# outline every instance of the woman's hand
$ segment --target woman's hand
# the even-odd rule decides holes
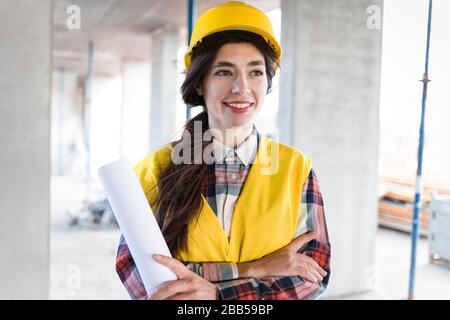
[[[154,255],[155,260],[172,270],[177,275],[178,280],[164,282],[148,299],[153,300],[167,299],[168,300],[215,300],[216,298],[218,289],[215,285],[191,271],[183,264],[178,260],[162,255]]]
[[[297,252],[303,246],[318,236],[318,232],[311,232],[302,235],[296,238],[288,245],[258,260],[251,262],[238,264],[239,277],[252,277],[263,278],[269,276],[300,276],[306,280],[315,283],[321,282],[327,273],[321,268],[315,260],[308,256]]]

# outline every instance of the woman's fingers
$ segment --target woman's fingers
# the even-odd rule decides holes
[[[306,280],[311,282],[316,283],[319,281],[308,269],[308,268],[301,267],[297,267],[298,273],[298,275],[305,279]]]
[[[327,272],[312,258],[304,254],[298,254],[298,258],[301,260],[305,261],[307,263],[312,267],[323,277],[327,276]]]
[[[179,261],[173,258],[162,255],[156,254],[154,254],[153,257],[155,261],[164,265],[174,272],[177,276],[180,279],[184,278],[190,275],[191,271],[184,265]]]
[[[159,286],[159,287],[149,298],[149,300],[159,300],[164,299],[171,296],[179,293],[183,293],[190,290],[191,288],[187,280],[174,280],[172,281],[168,281]]]
[[[308,264],[303,263],[297,268],[301,268],[307,275],[308,280],[312,281],[313,282],[321,282],[323,279],[319,272],[316,271],[312,266]]]
[[[327,274],[327,272],[313,259],[309,257],[308,257],[309,258],[308,260],[310,265],[323,277],[325,277]]]
[[[308,270],[313,274],[315,278],[319,280],[320,282],[323,281],[323,277],[320,274],[315,268],[310,265],[309,266]]]
[[[314,278],[314,282],[319,282],[323,281],[324,276],[326,276],[326,272],[311,258],[305,255],[301,254],[300,254],[296,257],[298,258],[297,263],[298,265],[309,272]]]

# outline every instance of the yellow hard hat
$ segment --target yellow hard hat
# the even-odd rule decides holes
[[[265,13],[254,7],[250,6],[243,2],[237,1],[230,1],[219,5],[205,12],[197,19],[191,36],[189,49],[184,57],[186,70],[189,70],[191,62],[191,56],[193,48],[207,36],[219,32],[229,30],[241,30],[255,33],[263,37],[273,49],[280,63],[282,52],[281,47],[274,36],[271,22]],[[275,69],[278,67],[275,64]]]

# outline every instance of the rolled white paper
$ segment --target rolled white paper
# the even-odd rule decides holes
[[[169,269],[163,265],[154,261],[152,254],[159,254],[171,256],[170,252],[152,211],[130,162],[125,158],[123,158],[99,168],[98,173],[101,182],[120,228],[126,240],[131,253],[143,282],[145,288],[148,294],[152,294],[157,287],[164,282],[177,279],[176,275]]]

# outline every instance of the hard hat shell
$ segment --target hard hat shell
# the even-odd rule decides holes
[[[197,20],[192,33],[188,50],[184,57],[186,70],[189,70],[191,62],[191,56],[193,48],[199,44],[207,36],[218,32],[230,30],[239,30],[252,32],[262,36],[273,49],[280,63],[282,52],[281,47],[274,36],[271,22],[265,13],[256,8],[239,1],[228,1],[204,12]],[[278,67],[275,63],[275,70]]]

